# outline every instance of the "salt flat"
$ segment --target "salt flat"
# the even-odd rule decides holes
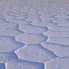
[[[0,69],[69,69],[69,53],[68,55],[69,49],[69,2],[68,0],[62,1],[64,0],[0,0]]]

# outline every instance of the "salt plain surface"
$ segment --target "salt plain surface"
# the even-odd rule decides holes
[[[64,0],[0,0],[0,69],[69,69],[69,36],[69,2],[68,0],[62,1]]]

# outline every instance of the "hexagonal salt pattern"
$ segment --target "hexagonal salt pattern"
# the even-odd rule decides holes
[[[46,68],[44,69],[52,69],[50,68],[57,69],[69,69],[69,58],[56,58],[51,60],[47,62],[46,62],[44,67]]]
[[[6,69],[44,69],[44,64],[35,62],[34,63],[32,62],[21,60],[16,60],[18,61],[13,61],[7,62],[5,63]]]
[[[0,69],[69,69],[69,53],[68,55],[69,49],[69,1],[67,0],[64,1],[60,0],[0,0]]]
[[[46,49],[40,45],[26,45],[25,47],[21,48],[14,52],[18,55],[18,57],[21,59],[35,62],[41,62],[42,63],[54,58],[57,57],[53,52],[47,49]]]

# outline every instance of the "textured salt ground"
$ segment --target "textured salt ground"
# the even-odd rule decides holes
[[[50,37],[61,37],[59,38],[64,37],[69,37],[69,31],[47,31],[42,33],[45,34],[43,35]]]
[[[58,0],[60,1],[50,0],[41,0],[43,1],[37,0],[28,0],[30,1],[24,0],[26,1],[20,0],[22,1],[18,0],[5,0],[7,1],[1,0],[0,3],[0,48],[0,69],[52,69],[50,68],[57,69],[69,69],[69,63],[68,52],[69,40],[68,36],[69,26],[68,21],[69,23],[69,12],[68,14],[69,8],[68,10],[69,5],[69,1],[65,0],[65,1]],[[49,32],[51,33],[48,33]]]
[[[16,36],[23,33],[23,32],[18,29],[14,29],[6,28],[7,29],[1,28],[0,31],[0,36]]]
[[[64,45],[68,45],[69,47],[69,38],[67,37],[49,37],[47,41],[47,42],[60,44]]]
[[[47,28],[42,27],[34,26],[31,24],[21,24],[19,29],[26,33],[41,33],[48,30],[47,29]]]
[[[0,52],[0,57],[1,55],[0,59],[0,63],[4,63],[10,61],[18,59],[17,55],[13,52]]]
[[[6,62],[5,65],[7,69],[44,69],[44,64],[40,63],[27,61],[25,60],[26,61],[22,60],[18,60],[14,61]]]
[[[43,22],[32,22],[31,24],[35,26],[42,27],[43,27],[47,28],[48,26],[48,30],[53,31],[69,31],[69,27],[65,27],[58,25],[60,24],[52,23],[47,22],[49,23]],[[68,23],[66,25],[69,26],[69,25],[67,25]],[[55,29],[54,30],[54,28],[55,28]]]
[[[40,44],[43,46],[43,47],[48,49],[49,50],[50,50],[56,54],[57,56],[62,57],[69,57],[68,52],[69,54],[69,46],[59,44],[55,43],[52,43],[44,42]]]
[[[69,69],[69,58],[56,58],[54,59],[53,59],[49,61],[47,63],[46,62],[44,67],[47,69],[53,69],[51,68],[56,69]]]
[[[0,37],[0,52],[12,52],[18,49],[19,48],[24,46],[24,44],[20,42],[17,42],[15,39],[15,37],[8,36],[6,37],[5,35],[4,37]]]
[[[47,37],[41,34],[27,34],[26,33],[16,36],[16,40],[26,44],[41,44],[39,43],[43,42],[47,40]],[[37,37],[37,41],[36,39]]]
[[[26,46],[19,49],[14,52],[18,55],[18,57],[21,59],[35,62],[39,62],[42,63],[54,58],[57,57],[53,52],[49,50],[44,48],[40,45],[35,45],[37,44],[33,45],[26,45]],[[34,53],[34,54],[33,55],[33,53]]]

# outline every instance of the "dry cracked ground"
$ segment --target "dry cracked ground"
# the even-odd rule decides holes
[[[0,69],[69,69],[69,0],[0,0]]]

